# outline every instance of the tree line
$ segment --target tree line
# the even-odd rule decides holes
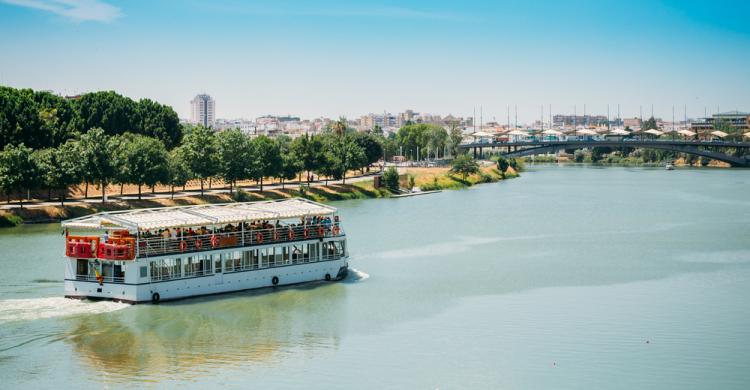
[[[39,149],[59,146],[70,139],[74,139],[94,128],[99,128],[106,134],[112,136],[126,133],[139,134],[159,139],[168,150],[180,145],[182,130],[177,114],[171,107],[146,99],[135,101],[111,91],[93,92],[70,98],[62,97],[46,91],[34,91],[30,89],[18,89],[0,86],[0,150],[6,146],[23,144],[33,149]]]
[[[183,188],[190,179],[200,181],[202,196],[206,182],[218,177],[229,185],[231,193],[239,180],[256,180],[262,191],[264,178],[276,178],[283,182],[304,175],[309,184],[314,173],[327,179],[345,179],[348,171],[365,169],[382,158],[390,159],[401,153],[412,159],[445,157],[446,151],[455,157],[462,134],[456,125],[449,131],[438,125],[408,123],[396,132],[387,135],[377,126],[368,132],[358,132],[348,126],[345,117],[329,123],[321,135],[307,135],[292,139],[286,136],[270,138],[264,136],[250,137],[237,130],[217,132],[205,127],[180,124],[178,116],[171,107],[146,99],[135,101],[111,91],[88,93],[68,99],[46,91],[0,87],[0,188],[10,203],[10,196],[45,189],[49,200],[55,195],[64,204],[69,188],[78,185],[84,185],[84,197],[89,198],[89,184],[99,185],[103,201],[107,185],[121,185],[137,185],[140,199],[143,187],[154,189],[157,184]]]
[[[313,173],[345,182],[347,172],[366,169],[381,158],[383,151],[380,140],[372,134],[360,133],[306,135],[293,139],[283,135],[274,139],[264,136],[250,137],[236,129],[219,132],[200,126],[187,128],[181,144],[170,150],[157,138],[131,133],[109,136],[100,128],[91,129],[76,139],[70,139],[56,148],[32,149],[23,144],[6,146],[0,153],[0,186],[7,197],[25,191],[46,189],[51,200],[53,191],[64,205],[69,187],[81,184],[85,185],[84,196],[88,197],[88,184],[96,184],[101,188],[102,202],[107,185],[120,185],[131,184],[137,186],[140,200],[143,186],[152,189],[158,184],[170,186],[173,195],[175,187],[184,187],[189,180],[199,180],[203,196],[206,181],[219,178],[229,185],[231,193],[239,180],[255,180],[263,191],[264,178],[275,178],[282,182],[300,177],[305,173],[309,184]]]

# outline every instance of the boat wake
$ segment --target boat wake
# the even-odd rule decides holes
[[[97,314],[111,312],[131,306],[129,304],[107,301],[94,302],[71,299],[60,297],[48,297],[46,298],[14,299],[0,300],[0,323],[16,321],[24,321],[74,315],[89,314]]]
[[[362,271],[352,268],[350,270],[350,275],[352,275],[349,279],[353,282],[360,282],[365,280],[369,278],[371,276],[370,275]]]

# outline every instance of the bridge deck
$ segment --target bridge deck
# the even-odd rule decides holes
[[[726,154],[717,150],[724,149],[738,149],[747,151],[750,147],[750,142],[723,142],[695,140],[639,140],[625,139],[623,140],[581,140],[547,141],[537,140],[508,142],[475,143],[459,145],[459,149],[468,150],[473,149],[482,153],[483,149],[489,149],[500,148],[500,150],[507,149],[508,151],[500,154],[511,157],[518,157],[549,153],[565,149],[576,149],[598,147],[625,148],[648,148],[665,150],[696,155],[726,162],[734,166],[750,166],[750,155],[740,156]]]

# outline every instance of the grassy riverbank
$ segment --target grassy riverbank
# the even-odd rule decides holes
[[[308,187],[289,186],[285,189],[276,189],[261,191],[248,191],[240,190],[231,195],[227,193],[217,194],[207,194],[203,196],[180,196],[173,199],[165,198],[145,198],[141,200],[122,200],[107,202],[76,203],[63,206],[58,205],[39,207],[16,208],[0,211],[0,227],[9,227],[24,223],[49,223],[105,211],[112,211],[145,208],[151,208],[233,202],[238,201],[259,201],[297,197],[301,197],[320,202],[325,202],[341,200],[390,197],[391,193],[384,188],[375,189],[373,179],[349,184],[333,184]],[[482,167],[479,173],[467,176],[465,180],[459,176],[450,173],[448,168],[407,168],[402,173],[402,185],[406,188],[409,174],[415,177],[415,185],[424,191],[458,189],[469,187],[477,184],[498,182],[503,179],[496,166]],[[504,178],[518,177],[517,173],[510,167]]]
[[[422,191],[460,189],[483,183],[493,183],[504,179],[508,179],[518,177],[518,173],[509,167],[504,178],[495,165],[480,168],[480,173],[469,175],[464,180],[460,175],[452,174],[448,168],[407,168],[400,172],[404,174],[402,180],[402,187],[406,187],[407,180],[409,175],[414,176],[414,181],[415,187],[419,187]]]

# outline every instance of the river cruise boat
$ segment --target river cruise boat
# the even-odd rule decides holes
[[[323,280],[339,280],[346,276],[348,269],[348,255],[345,236],[336,208],[300,198],[275,201],[220,204],[104,212],[61,222],[65,232],[65,297],[103,299],[132,303],[155,302],[259,288],[287,285]]]

